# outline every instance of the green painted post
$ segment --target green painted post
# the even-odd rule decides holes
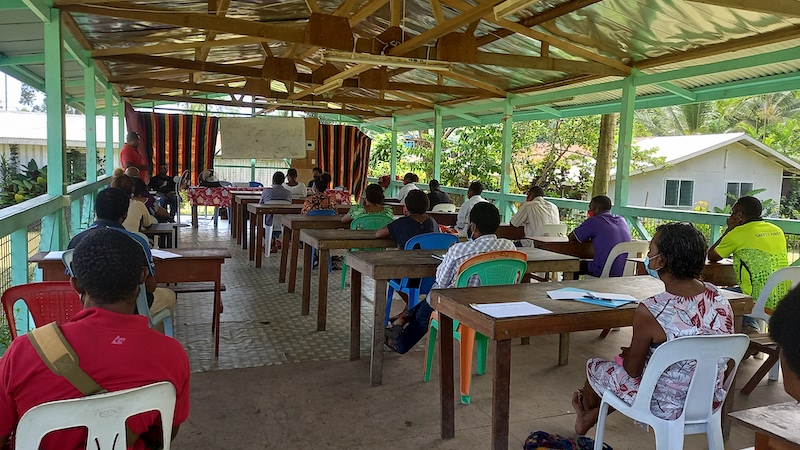
[[[441,163],[442,141],[443,136],[442,117],[442,112],[440,107],[436,105],[435,110],[434,142],[434,157],[433,178],[440,181],[441,175]]]
[[[105,175],[111,175],[113,172],[115,164],[114,151],[114,141],[113,137],[114,133],[113,126],[113,91],[110,85],[105,86],[105,116],[106,120],[105,125],[105,140],[106,144],[105,153]]]
[[[391,147],[390,145],[390,194],[393,198],[397,193],[397,189],[394,183],[396,178],[397,162],[397,120],[395,116],[392,116]]]
[[[513,119],[514,107],[508,98],[504,104],[502,124],[503,124],[502,133],[503,138],[500,195],[499,202],[501,215],[505,221],[509,221],[512,214],[512,209],[507,198],[510,192],[511,159],[513,150]]]
[[[27,228],[23,227],[11,233],[11,281],[12,285],[18,285],[28,283],[28,241]]]
[[[81,216],[81,222],[78,230],[73,230],[73,235],[82,230],[86,228],[93,222],[94,218],[94,204],[97,193],[93,193],[83,197],[83,208]]]
[[[90,66],[84,69],[85,114],[86,122],[86,181],[93,182],[97,180],[97,144],[96,121],[96,109],[95,66],[93,60],[90,58]]]
[[[617,153],[616,172],[615,193],[613,211],[618,214],[621,207],[627,206],[628,202],[628,189],[630,169],[631,151],[636,93],[634,76],[632,75],[623,80],[619,127],[618,148]]]
[[[71,200],[71,215],[70,219],[71,225],[69,232],[70,237],[74,236],[81,228],[81,198]]]
[[[256,159],[251,159],[250,165],[251,171],[251,182],[255,182],[256,181],[255,176],[256,178]]]

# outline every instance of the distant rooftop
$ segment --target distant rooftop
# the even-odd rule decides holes
[[[28,112],[0,111],[0,144],[47,145],[47,115],[43,112]],[[86,123],[85,116],[81,115],[65,114],[66,146],[71,147],[85,147],[86,137]],[[105,116],[100,115],[96,116],[96,129],[97,143],[99,147],[105,146]],[[113,117],[113,128],[116,135],[118,119]]]

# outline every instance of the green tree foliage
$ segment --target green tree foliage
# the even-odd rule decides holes
[[[46,192],[47,178],[47,166],[39,168],[35,160],[31,159],[28,164],[22,167],[22,173],[13,173],[7,166],[6,158],[3,154],[0,158],[0,171],[3,175],[2,188],[0,191],[0,208],[6,207],[12,205],[31,199]]]

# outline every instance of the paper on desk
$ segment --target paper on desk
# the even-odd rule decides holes
[[[162,259],[180,258],[182,256],[181,255],[157,249],[152,249],[151,252],[152,256],[155,257]]]
[[[576,288],[563,288],[557,290],[547,291],[548,296],[552,299],[559,300],[569,299],[591,304],[615,308],[633,302],[637,302],[636,298],[626,294],[608,293],[599,292]]]
[[[527,302],[508,302],[504,303],[478,304],[471,304],[471,307],[494,318],[503,318],[538,315],[551,314],[552,311]]]
[[[44,258],[46,260],[61,260],[63,255],[66,251],[52,251],[48,253],[47,253]]]
[[[444,260],[444,256],[446,255],[442,254],[443,255],[432,254],[431,256],[436,259],[442,261]]]

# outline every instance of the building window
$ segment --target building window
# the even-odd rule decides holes
[[[693,181],[689,180],[673,180],[667,179],[665,185],[664,206],[671,207],[691,207],[693,204]]]
[[[728,182],[726,190],[726,205],[733,205],[737,199],[745,195],[749,192],[753,190],[753,183],[749,182]]]

